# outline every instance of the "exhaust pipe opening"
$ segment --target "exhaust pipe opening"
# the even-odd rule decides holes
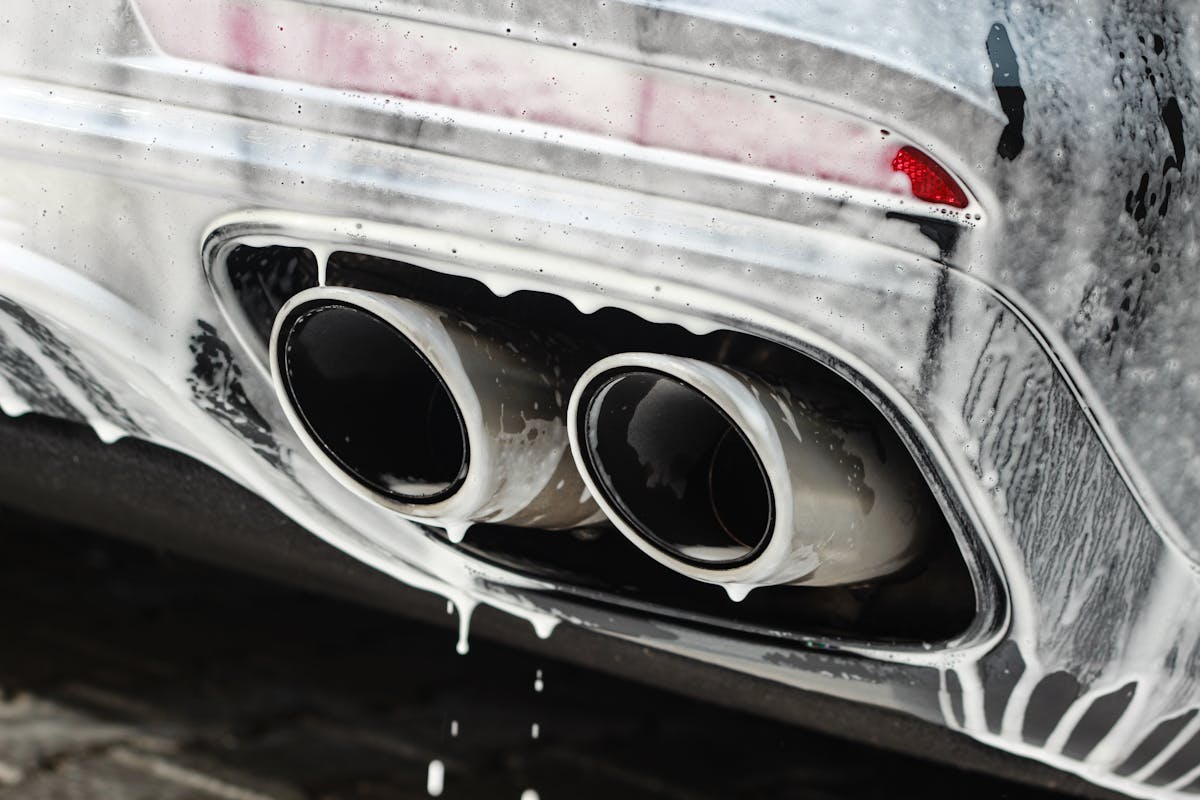
[[[769,481],[762,463],[745,436],[725,412],[696,389],[659,371],[636,370],[611,375],[592,384],[599,387],[584,400],[580,434],[589,442],[584,451],[588,469],[626,521],[651,543],[680,560],[712,567],[734,566],[751,558],[765,546],[773,526],[774,506]]]
[[[373,313],[341,302],[314,303],[296,310],[283,324],[282,346],[278,352],[283,385],[307,432],[338,465],[372,490],[405,503],[434,503],[455,492],[465,479],[469,460],[469,448],[462,413],[441,376],[407,337]]]
[[[724,585],[735,600],[756,587],[791,584],[815,586],[849,585],[896,575],[924,553],[929,537],[930,497],[919,473],[892,428],[875,416],[865,400],[818,378],[787,382],[685,357],[648,353],[625,353],[603,359],[582,376],[571,401],[572,447],[586,481],[616,527],[635,545],[665,566],[696,580]]]
[[[494,320],[385,294],[340,287],[319,287],[296,294],[279,312],[270,342],[272,379],[286,415],[304,446],[339,482],[362,497],[410,517],[429,521],[446,529],[451,540],[458,541],[472,523],[483,522],[556,530],[590,524],[603,518],[581,480],[570,452],[566,415],[571,388],[590,357],[568,340]]]

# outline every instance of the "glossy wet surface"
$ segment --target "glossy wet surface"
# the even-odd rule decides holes
[[[456,656],[454,633],[16,516],[0,511],[0,800],[67,798],[173,799],[178,798],[427,798],[441,764],[441,798],[565,798],[840,798],[1051,798],[1049,794],[880,752],[712,707],[474,639],[469,656]]]

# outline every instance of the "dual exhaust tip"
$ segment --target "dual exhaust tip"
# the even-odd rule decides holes
[[[409,517],[435,521],[458,533],[474,521],[562,530],[603,520],[574,465],[564,422],[577,355],[573,344],[490,320],[469,320],[454,312],[387,295],[338,287],[321,287],[300,292],[280,310],[272,333],[270,355],[274,385],[288,418],[311,454],[348,488]]]
[[[442,525],[456,540],[471,522],[485,522],[557,530],[594,524],[607,518],[643,552],[671,569],[698,580],[723,585],[736,600],[758,585],[848,585],[893,574],[921,555],[933,510],[925,485],[899,439],[860,399],[824,387],[800,386],[693,359],[652,353],[626,353],[599,359],[576,343],[388,295],[338,287],[320,287],[297,294],[280,311],[271,337],[273,383],[289,419],[309,452],[349,489],[406,516]]]

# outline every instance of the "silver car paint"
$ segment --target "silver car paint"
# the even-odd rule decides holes
[[[363,4],[365,24],[467,30],[630,66],[706,76],[787,98],[831,104],[923,145],[965,181],[980,219],[866,191],[828,189],[776,171],[603,140],[588,132],[240,72],[163,54],[128,0],[72,6],[17,1],[5,8],[0,90],[0,407],[11,414],[32,410],[89,421],[106,440],[132,434],[191,453],[246,484],[323,537],[402,580],[450,596],[465,622],[478,601],[529,617],[546,636],[560,619],[783,682],[907,711],[1138,796],[1182,796],[1200,791],[1200,591],[1195,564],[1200,545],[1200,353],[1189,341],[1200,328],[1190,268],[1196,261],[1194,135],[1198,13],[1184,3],[1082,3],[1054,10],[1027,3],[737,3],[451,2]],[[677,625],[604,615],[536,592],[536,583],[467,561],[418,529],[351,496],[303,455],[248,350],[217,307],[200,259],[240,236],[400,254],[504,288],[549,287],[586,309],[610,304],[700,330],[734,326],[808,351],[861,385],[898,424],[938,487],[974,569],[986,614],[961,640],[899,651],[826,640],[819,649],[740,643]],[[301,17],[325,4],[279,3]]]

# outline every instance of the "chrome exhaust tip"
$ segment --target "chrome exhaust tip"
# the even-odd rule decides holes
[[[582,376],[571,398],[569,413],[572,451],[586,484],[615,525],[638,547],[660,563],[697,580],[725,585],[732,596],[742,596],[753,587],[784,584],[829,585],[852,584],[893,574],[919,555],[926,537],[928,502],[924,483],[895,433],[850,406],[831,415],[823,391],[787,386],[739,371],[687,358],[645,353],[626,353],[601,360]]]
[[[459,530],[474,521],[557,529],[586,524],[601,518],[572,462],[565,425],[567,397],[576,374],[569,347],[558,347],[534,334],[486,321],[472,321],[455,312],[388,295],[340,287],[321,287],[298,293],[278,313],[269,345],[274,388],[294,429],[310,453],[350,490],[403,514]]]

